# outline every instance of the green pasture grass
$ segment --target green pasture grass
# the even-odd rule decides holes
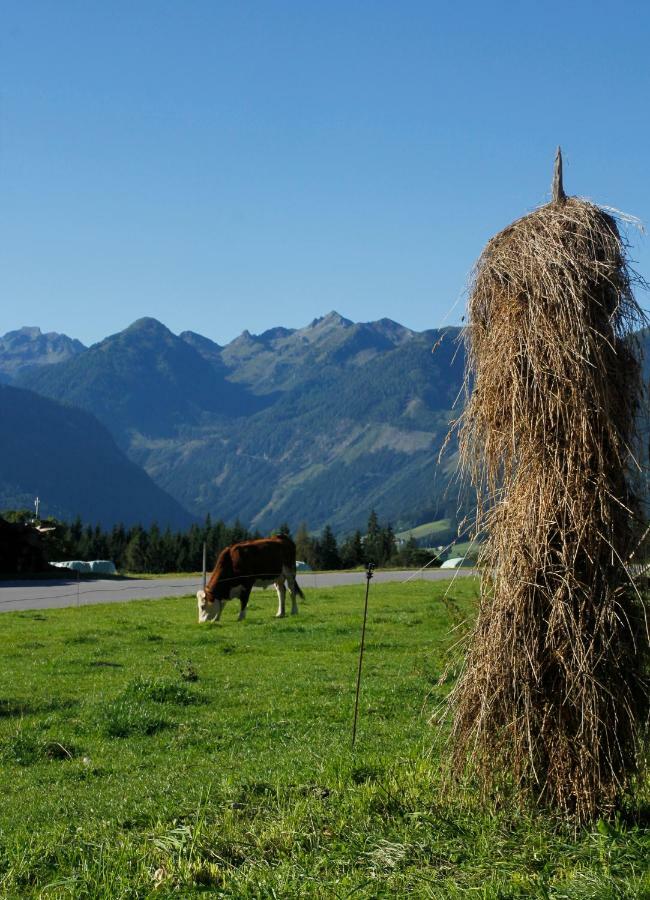
[[[412,529],[403,531],[395,536],[400,539],[407,540],[412,536],[418,540],[429,539],[432,544],[441,538],[445,538],[447,543],[452,521],[448,519],[442,519],[422,524]],[[442,558],[464,557],[466,554],[475,559],[480,549],[477,541],[460,540],[447,546]],[[434,553],[435,547],[430,545],[429,549]]]
[[[463,558],[467,556],[470,559],[475,561],[478,555],[480,548],[476,541],[463,541],[455,544],[449,548],[448,552],[444,554],[445,558]]]
[[[649,896],[646,784],[618,817],[576,832],[542,811],[520,811],[504,802],[497,812],[482,810],[468,785],[449,796],[442,791],[445,728],[430,724],[431,713],[442,704],[453,680],[446,653],[475,614],[475,580],[458,578],[454,583],[371,584],[357,746],[350,750],[355,684],[365,585],[307,591],[298,617],[275,620],[274,592],[254,592],[247,620],[239,623],[235,603],[228,605],[219,624],[198,625],[192,598],[5,614],[0,617],[3,674],[0,692],[0,897],[103,898],[183,897],[300,898],[632,898]]]
[[[426,523],[424,523],[411,529],[407,529],[396,534],[396,537],[405,540],[412,536],[416,539],[429,538],[434,539],[438,536],[448,534],[452,526],[451,519],[441,519]]]

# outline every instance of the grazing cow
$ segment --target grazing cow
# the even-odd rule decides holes
[[[221,552],[205,589],[197,592],[199,623],[219,619],[226,601],[235,598],[240,600],[239,620],[244,619],[247,605],[252,588],[255,584],[265,587],[274,583],[279,599],[277,617],[285,617],[285,580],[288,584],[292,600],[292,616],[298,612],[296,595],[304,596],[296,581],[296,551],[293,540],[283,535],[272,538],[248,541],[232,544]]]

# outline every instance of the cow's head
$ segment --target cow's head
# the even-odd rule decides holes
[[[207,594],[205,590],[200,590],[197,592],[198,618],[199,623],[211,621],[218,621],[222,612],[223,602],[219,599]]]

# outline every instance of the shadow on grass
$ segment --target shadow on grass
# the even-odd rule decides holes
[[[5,739],[0,745],[0,758],[5,762],[26,766],[45,761],[62,760],[71,760],[80,754],[78,748],[68,741],[62,742],[52,739],[45,739],[35,730],[21,728],[13,735]]]
[[[0,698],[0,719],[9,718],[22,717],[26,715],[53,712],[71,709],[79,704],[76,700],[65,698],[49,698],[45,700],[27,700],[16,698]]]
[[[115,738],[123,738],[136,735],[148,736],[172,726],[172,722],[156,710],[152,710],[141,703],[128,698],[123,697],[117,699],[103,707],[97,722],[100,733],[106,737]]]
[[[138,677],[129,682],[121,693],[113,700],[103,705],[98,718],[99,732],[108,737],[126,737],[134,735],[148,736],[176,725],[160,708],[161,706],[178,707],[186,707],[206,702],[206,698],[181,680],[169,678],[150,678]]]

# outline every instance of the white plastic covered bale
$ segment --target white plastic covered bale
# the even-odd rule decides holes
[[[445,569],[453,569],[472,565],[471,561],[466,561],[465,557],[457,557],[455,558],[451,558],[446,560],[441,564],[440,568]]]
[[[94,560],[90,562],[91,572],[99,574],[112,575],[116,574],[116,568],[114,563],[109,560]]]
[[[57,567],[69,569],[73,571],[89,573],[92,571],[91,564],[85,561],[77,560],[70,560],[66,561],[61,561],[51,562],[50,564]]]

